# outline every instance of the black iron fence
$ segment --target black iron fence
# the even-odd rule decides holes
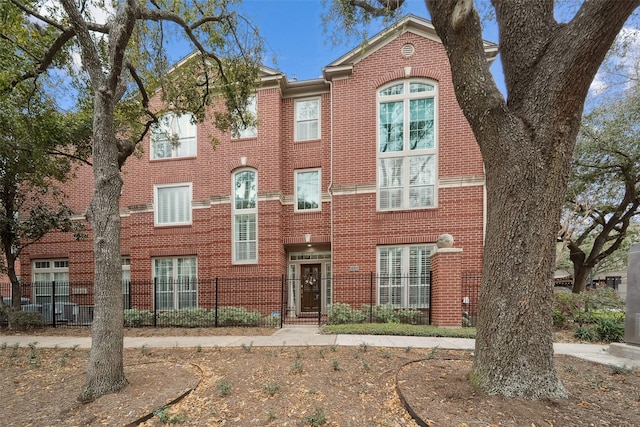
[[[462,278],[462,326],[477,326],[479,302],[479,293],[481,281],[482,273],[463,273]]]
[[[255,326],[282,327],[284,323],[327,323],[333,313],[335,323],[351,314],[354,321],[371,322],[401,321],[418,324],[430,324],[430,308],[431,292],[430,275],[412,276],[380,276],[370,273],[328,277],[290,278],[283,276],[240,278],[232,278],[137,281],[121,283],[125,327],[200,327]],[[90,326],[93,322],[95,307],[94,283],[82,282],[37,282],[22,285],[22,311],[38,312],[45,326],[60,327]],[[469,301],[467,313],[473,317],[477,298],[467,291]],[[5,297],[5,302],[10,305],[10,298]]]

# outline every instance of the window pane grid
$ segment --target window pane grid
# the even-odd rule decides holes
[[[160,258],[154,259],[154,276],[157,286],[157,306],[159,310],[172,310],[184,308],[193,308],[197,307],[197,261],[195,257],[177,257],[175,258]]]
[[[319,112],[320,100],[316,99],[314,100],[296,101],[296,140],[301,141],[315,139],[319,138]]]
[[[396,307],[429,308],[430,278],[430,264],[429,257],[434,245],[422,245],[418,246],[378,247],[378,304],[390,304]]]
[[[379,102],[378,161],[378,209],[383,210],[416,209],[435,206],[436,190],[436,166],[435,103],[436,88],[432,85],[420,82],[404,82],[384,89],[378,92],[379,98],[386,102]],[[387,102],[390,97],[394,102]]]

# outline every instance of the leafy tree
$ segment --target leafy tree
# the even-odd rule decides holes
[[[72,212],[65,204],[61,194],[57,189],[56,184],[65,182],[72,173],[73,160],[86,157],[89,138],[91,133],[90,123],[83,114],[60,113],[53,106],[50,100],[44,99],[23,87],[11,96],[2,96],[0,103],[0,242],[6,265],[4,269],[11,283],[12,298],[11,311],[0,299],[0,308],[8,312],[9,325],[11,329],[14,318],[21,309],[21,286],[15,271],[15,263],[23,249],[39,240],[52,230],[69,231],[81,235],[81,223],[71,221]]]
[[[552,334],[553,275],[557,227],[566,193],[573,150],[580,125],[584,102],[591,83],[612,42],[640,1],[585,0],[568,23],[558,23],[554,17],[554,1],[508,0],[492,0],[499,32],[500,53],[506,84],[507,98],[499,91],[490,72],[483,48],[481,22],[472,0],[425,0],[436,31],[446,50],[450,63],[457,100],[473,131],[482,153],[486,169],[487,221],[475,358],[471,376],[472,383],[488,393],[531,398],[555,398],[567,395],[554,366]],[[344,16],[351,17],[360,12],[373,16],[382,15],[402,4],[403,0],[334,0]]]
[[[585,291],[587,281],[593,269],[621,248],[627,236],[627,232],[634,218],[640,216],[640,128],[640,95],[636,89],[628,92],[627,98],[598,107],[584,118],[573,157],[572,171],[567,192],[567,207],[572,209],[564,209],[568,224],[573,222],[573,227],[563,227],[561,235],[569,250],[569,258],[573,264],[574,276],[573,293]]]
[[[38,39],[42,31],[52,35],[53,42],[41,44],[47,47],[30,62],[26,59],[25,72],[6,82],[5,87],[27,78],[35,78],[56,65],[56,61],[69,65],[69,70],[79,87],[86,85],[92,96],[93,121],[92,160],[95,184],[92,200],[86,214],[93,232],[95,275],[95,308],[90,355],[86,383],[79,397],[80,401],[90,401],[104,394],[119,390],[127,384],[123,368],[123,311],[121,294],[120,227],[119,202],[122,184],[120,169],[163,111],[190,112],[199,120],[203,120],[205,107],[214,102],[228,111],[215,115],[215,124],[222,129],[228,129],[236,123],[236,116],[247,122],[247,101],[257,82],[260,62],[261,42],[253,28],[234,11],[239,1],[232,0],[188,1],[164,0],[146,3],[130,0],[116,2],[59,0],[46,2],[7,0],[2,7],[19,16],[30,37]],[[170,71],[166,47],[179,34],[187,39],[195,52]],[[79,70],[74,69],[71,61],[59,58],[71,47],[80,54],[81,65]],[[149,96],[159,92],[157,103]],[[18,42],[19,38],[9,34],[11,40]]]

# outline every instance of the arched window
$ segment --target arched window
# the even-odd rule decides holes
[[[196,139],[197,127],[195,123],[193,115],[188,113],[180,115],[173,113],[166,113],[159,119],[159,123],[152,128],[151,141],[151,159],[160,159],[186,157],[194,157],[197,153],[197,144]]]
[[[243,169],[233,173],[232,207],[233,211],[232,238],[233,245],[232,250],[234,263],[257,263],[257,172],[251,169]]]
[[[435,206],[436,200],[437,146],[437,85],[433,82],[422,80],[408,80],[400,82],[394,82],[378,90],[378,210],[394,210],[424,208]]]

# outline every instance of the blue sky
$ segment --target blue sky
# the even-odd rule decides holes
[[[291,79],[294,75],[299,80],[313,79],[322,76],[321,69],[358,45],[358,40],[348,40],[338,46],[332,46],[329,40],[329,35],[325,33],[322,25],[321,14],[326,11],[321,0],[244,0],[241,7],[241,12],[254,21],[266,43],[265,65],[275,68],[284,73]],[[406,0],[402,14],[411,14],[430,19],[424,0]],[[497,31],[493,25],[485,31],[485,39],[498,43]],[[502,75],[498,59],[491,68],[501,87]],[[372,36],[384,28],[380,20],[375,22],[370,30]],[[275,56],[277,61],[274,65],[271,58]]]

